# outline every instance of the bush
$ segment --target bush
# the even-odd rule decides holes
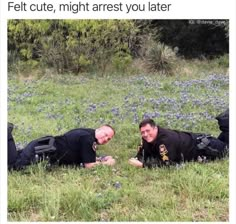
[[[162,74],[171,75],[173,71],[173,68],[175,64],[176,59],[176,55],[174,51],[169,47],[164,44],[159,42],[155,42],[151,40],[146,51],[145,62],[147,69],[151,72],[159,72]]]
[[[131,49],[135,48],[137,28],[132,20],[41,20],[10,20],[8,24],[8,44],[9,52],[13,51],[17,53],[9,58],[9,69],[11,66],[13,57],[17,57],[22,61],[35,60],[41,63],[42,67],[47,67],[55,69],[59,73],[71,72],[74,73],[87,72],[106,73],[108,70],[115,69],[119,72],[123,72],[127,66],[132,62]]]
[[[141,28],[147,30],[148,34],[150,29],[153,34],[154,39],[158,40],[167,45],[173,47],[171,48],[177,47],[179,48],[178,55],[183,56],[188,59],[199,58],[203,56],[209,59],[215,58],[215,57],[229,52],[229,20],[214,20],[209,20],[139,20],[138,23]]]
[[[224,67],[225,68],[229,68],[229,56],[230,55],[226,54],[222,56],[221,56],[216,59],[217,64],[220,66]]]
[[[122,72],[123,74],[126,70],[127,72],[127,67],[131,64],[132,60],[132,58],[130,54],[122,52],[119,52],[113,56],[112,60],[112,64],[115,70],[120,73]]]

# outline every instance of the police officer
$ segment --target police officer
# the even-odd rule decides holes
[[[83,128],[76,129],[69,131],[63,135],[59,136],[48,136],[38,139],[34,140],[27,145],[24,149],[17,151],[12,133],[13,126],[10,123],[8,126],[8,169],[19,169],[23,168],[28,165],[36,163],[44,159],[48,159],[50,164],[67,165],[75,165],[82,166],[86,168],[90,168],[98,164],[113,165],[115,164],[115,160],[111,156],[107,156],[100,158],[96,157],[97,145],[102,145],[106,143],[111,140],[115,133],[114,129],[109,125],[104,125],[99,128],[95,129]]]
[[[129,159],[129,163],[134,166],[139,167],[159,167],[163,166],[176,165],[181,163],[185,161],[196,161],[213,160],[217,158],[223,158],[228,152],[228,146],[227,142],[224,142],[217,138],[204,134],[199,134],[174,130],[166,129],[156,125],[152,119],[144,119],[139,125],[140,132],[142,137],[142,141],[139,147],[138,152],[135,158]]]

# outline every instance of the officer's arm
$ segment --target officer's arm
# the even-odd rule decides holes
[[[136,158],[130,158],[128,162],[129,162],[129,164],[134,166],[137,167],[142,168],[143,167],[143,163]]]
[[[91,168],[95,166],[96,164],[96,162],[92,163],[84,163],[84,168]]]
[[[103,159],[97,158],[96,162],[90,163],[84,163],[84,167],[87,168],[91,168],[97,165],[104,165],[113,166],[115,163],[115,159],[112,158],[112,156],[104,156],[106,157],[101,158]]]
[[[144,150],[142,146],[142,141],[141,143],[138,147],[137,153],[135,157],[134,158],[130,158],[128,162],[129,162],[130,165],[134,165],[133,166],[142,168],[143,167],[143,163],[142,161],[144,160],[143,155],[143,150]]]

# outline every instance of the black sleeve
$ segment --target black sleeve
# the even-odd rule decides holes
[[[147,166],[146,165],[146,162],[151,155],[146,150],[145,152],[144,146],[142,140],[139,146],[138,145],[138,150],[136,156],[135,156],[139,161],[143,163],[143,167]]]
[[[138,147],[137,153],[135,157],[136,158],[140,161],[142,162],[143,161],[143,157],[144,151],[142,150],[144,150],[140,144]]]
[[[164,162],[166,157],[170,164],[171,163],[174,161],[178,160],[177,152],[177,148],[176,144],[178,143],[171,141],[163,141],[163,143],[159,145],[159,151],[160,149],[160,148],[164,148],[164,150],[162,154],[160,150],[159,152],[162,160],[163,160],[164,164],[166,163]]]
[[[81,138],[80,141],[80,146],[81,158],[81,162],[84,163],[91,163],[96,162],[96,144],[92,139],[88,138],[84,137],[86,138]]]

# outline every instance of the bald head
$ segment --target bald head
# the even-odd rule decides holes
[[[115,132],[113,128],[109,125],[104,125],[99,128],[95,130],[95,136],[97,140],[98,144],[105,144],[112,139],[115,134]]]

